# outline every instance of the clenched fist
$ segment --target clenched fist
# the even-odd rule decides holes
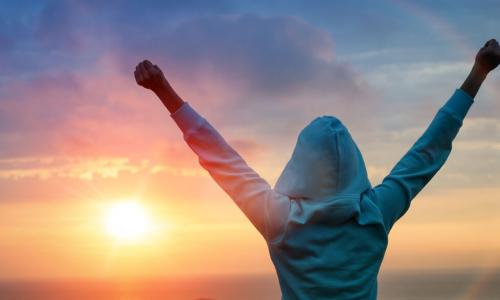
[[[149,60],[145,60],[137,65],[134,73],[137,84],[138,84],[146,88],[156,92],[163,88],[168,87],[169,85],[163,74],[161,70],[157,65],[153,65]]]
[[[485,44],[478,52],[475,59],[475,63],[478,69],[482,72],[487,73],[491,71],[497,67],[500,63],[500,47],[498,41],[494,39],[491,39],[485,43]]]
[[[176,93],[165,78],[163,73],[158,66],[153,64],[149,60],[144,60],[136,66],[134,73],[135,79],[138,85],[142,86],[153,91],[157,95],[168,110],[172,113],[182,106],[184,102]]]

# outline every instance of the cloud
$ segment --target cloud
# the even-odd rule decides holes
[[[121,159],[139,162],[144,159],[149,161],[148,170],[158,172],[175,169],[192,171],[200,166],[190,164],[195,157],[185,144],[178,129],[152,94],[135,85],[132,74],[135,64],[145,57],[160,65],[179,94],[205,116],[249,162],[280,167],[286,162],[283,153],[291,153],[298,131],[317,115],[330,114],[338,116],[347,124],[366,156],[373,178],[380,178],[421,133],[440,104],[433,101],[442,94],[443,87],[451,86],[450,78],[459,78],[467,68],[464,62],[447,63],[382,64],[362,73],[336,56],[335,42],[330,31],[293,16],[264,16],[256,14],[236,13],[234,5],[221,0],[213,9],[166,2],[151,7],[125,2],[114,13],[108,3],[92,2],[76,4],[53,2],[23,11],[27,22],[17,29],[18,38],[6,30],[0,31],[0,39],[10,41],[4,49],[12,76],[7,77],[4,71],[0,86],[0,158],[12,162],[2,167],[4,178],[27,177],[67,177],[88,179],[93,173],[112,177],[141,167],[140,163],[121,164]],[[19,159],[34,159],[29,166],[21,164]],[[48,157],[55,158],[52,164],[39,163]],[[18,21],[2,18],[6,23],[21,25]],[[79,159],[72,169],[68,167],[73,158]],[[475,135],[483,135],[485,130],[482,126]],[[104,160],[114,162],[105,167],[101,164]],[[413,114],[393,113],[404,110]],[[268,174],[275,172],[266,168]]]
[[[174,26],[138,35],[121,34],[121,39],[115,51],[121,55],[124,69],[128,71],[141,58],[148,57],[164,67],[169,77],[183,94],[190,99],[206,98],[205,102],[230,100],[232,105],[239,105],[249,100],[271,106],[275,105],[272,100],[279,99],[278,103],[322,95],[334,99],[341,96],[351,99],[360,98],[366,88],[360,75],[347,65],[335,60],[333,39],[327,31],[311,25],[296,17],[287,16],[265,17],[249,14],[238,15],[197,17],[178,22]]]
[[[96,17],[96,25],[84,29],[80,28],[83,23],[90,23],[78,9],[97,12],[98,4],[84,6],[54,3],[41,7],[32,24],[24,29],[21,37],[30,43],[16,41],[15,48],[30,48],[35,54],[27,59],[46,58],[52,64],[42,65],[34,64],[32,71],[20,67],[11,82],[1,86],[0,126],[1,144],[0,156],[6,158],[61,155],[70,156],[148,156],[159,151],[157,147],[166,147],[162,140],[176,140],[177,145],[183,143],[175,126],[169,128],[154,126],[165,123],[169,112],[159,109],[159,102],[148,92],[136,86],[131,74],[140,57],[151,57],[160,64],[181,94],[223,131],[228,131],[227,140],[234,140],[234,147],[251,156],[264,147],[253,139],[257,129],[285,123],[272,117],[277,113],[286,120],[292,111],[298,121],[292,124],[296,127],[306,123],[310,114],[308,101],[316,101],[317,111],[322,111],[321,104],[347,111],[353,95],[363,94],[365,87],[360,77],[347,65],[339,63],[335,60],[333,40],[328,32],[294,17],[263,17],[255,15],[236,15],[189,17],[172,24],[157,18],[150,30],[143,29],[130,32],[122,28],[120,17],[111,18],[103,31],[114,43],[98,43],[101,14]],[[246,131],[246,138],[240,138],[230,126]],[[138,20],[131,18],[125,29],[146,18],[141,14]],[[124,16],[131,5],[125,5],[118,15]],[[66,59],[76,52],[77,56],[71,58],[76,64],[67,64]],[[89,55],[81,55],[82,46]],[[85,65],[93,54],[94,60]]]
[[[329,32],[305,22],[298,17],[284,16],[265,17],[252,14],[234,14],[232,15],[194,17],[178,22],[173,26],[140,35],[121,35],[114,51],[124,75],[141,59],[148,58],[162,67],[172,84],[182,97],[192,104],[221,130],[228,128],[240,130],[240,134],[251,130],[254,136],[268,133],[274,135],[270,147],[281,152],[280,145],[287,139],[294,140],[299,130],[315,117],[325,114],[336,115],[352,128],[365,128],[372,123],[378,93],[364,80],[362,75],[346,63],[339,62],[335,57],[334,40]],[[363,125],[358,122],[359,118],[365,119]]]

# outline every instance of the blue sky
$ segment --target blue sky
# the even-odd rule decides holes
[[[104,60],[116,71],[113,75],[128,76],[139,59],[148,58],[163,66],[175,86],[177,79],[179,92],[199,107],[209,109],[213,119],[221,126],[253,128],[269,138],[261,141],[273,143],[281,130],[290,130],[285,133],[290,148],[293,136],[308,119],[323,112],[344,118],[352,128],[366,152],[375,152],[382,146],[373,140],[391,141],[392,136],[415,130],[407,139],[392,142],[407,146],[466,75],[476,50],[488,39],[495,36],[498,24],[495,13],[499,4],[493,1],[417,1],[347,1],[148,1],[139,3],[131,1],[33,1],[13,2],[2,2],[0,39],[3,43],[0,93],[4,108],[11,99],[20,98],[29,106],[36,99],[27,99],[27,89],[36,95],[36,87],[46,89],[55,85],[68,92],[82,87],[78,78],[89,78],[94,73],[102,73]],[[52,98],[53,106],[45,105],[31,112],[30,120],[39,122],[36,128],[11,111],[2,110],[1,132],[9,136],[59,127],[70,112],[95,100],[90,98],[84,105],[78,98],[71,106],[54,109],[60,104]],[[470,114],[484,127],[497,123],[496,101],[498,76],[493,75],[479,96],[482,105],[475,105]],[[30,147],[29,141],[18,142],[2,139],[2,157],[15,157],[16,153],[35,152],[44,146]],[[111,110],[132,109],[115,101],[112,109],[108,101],[101,104]],[[480,134],[484,143],[492,142],[486,134],[499,134],[490,127]],[[217,103],[225,103],[224,108],[208,104],[201,96]],[[464,132],[462,141],[480,138]],[[384,159],[382,167],[387,168],[394,158]],[[360,130],[369,122],[371,131]],[[46,152],[58,150],[47,147]]]
[[[489,38],[499,38],[499,1],[389,1],[0,1],[0,204],[15,211],[20,204],[88,199],[87,195],[122,195],[143,187],[144,178],[150,181],[150,195],[181,196],[192,201],[201,193],[189,188],[195,184],[223,205],[232,205],[200,168],[165,109],[154,96],[136,85],[133,76],[135,65],[146,57],[159,65],[180,95],[211,122],[259,173],[273,185],[290,156],[299,131],[313,118],[321,114],[336,115],[347,125],[364,156],[372,184],[377,184],[421,134],[439,108],[462,82],[472,66],[475,53]],[[434,222],[460,223],[494,219],[500,212],[498,204],[500,169],[500,77],[497,72],[490,75],[479,94],[456,140],[449,161],[424,192],[406,222],[430,225]],[[494,252],[484,248],[482,254],[488,256]],[[174,186],[163,184],[172,180],[179,182]],[[19,227],[26,220],[18,217]]]

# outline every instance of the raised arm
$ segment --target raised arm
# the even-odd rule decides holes
[[[144,61],[137,66],[135,74],[137,83],[155,92],[169,111],[171,116],[183,133],[184,139],[197,156],[201,166],[206,169],[219,186],[228,194],[241,209],[267,241],[278,236],[282,231],[290,203],[288,198],[275,192],[265,180],[259,176],[225,140],[210,123],[193,109],[189,103],[182,100],[172,89],[159,68],[148,61]]]
[[[405,214],[409,207],[412,199],[416,196],[440,169],[446,161],[452,149],[452,142],[456,136],[469,109],[482,83],[490,71],[497,67],[500,61],[500,47],[495,39],[489,41],[481,48],[476,56],[475,65],[459,90],[458,88],[445,104],[437,113],[429,126],[408,152],[404,155],[384,179],[382,183],[376,186],[370,191],[371,196],[379,207],[382,213],[387,232],[391,229],[395,222]]]

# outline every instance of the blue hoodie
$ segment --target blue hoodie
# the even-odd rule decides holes
[[[241,209],[266,240],[272,261],[276,269],[282,293],[282,299],[377,299],[377,277],[387,246],[389,232],[394,224],[408,210],[411,201],[444,164],[451,151],[452,144],[473,101],[472,97],[458,88],[435,116],[428,128],[379,185],[372,187],[368,177],[363,157],[349,132],[339,119],[332,116],[319,116],[300,131],[293,153],[273,188],[252,169],[209,123],[186,102],[171,116],[182,131],[184,139],[192,150],[197,154],[200,164]]]

